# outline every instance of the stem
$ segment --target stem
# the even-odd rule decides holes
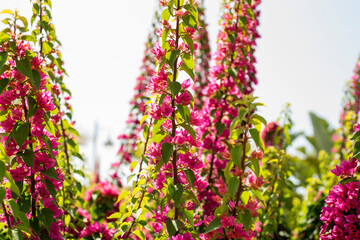
[[[5,206],[4,202],[3,200],[2,205],[6,219],[10,230],[12,229],[12,228],[11,224],[10,219]]]
[[[30,181],[30,191],[32,198],[31,208],[32,216],[35,220],[36,216],[36,205],[35,186],[35,175],[33,172],[34,169],[31,169]],[[29,127],[28,137],[30,141],[30,143],[29,145],[32,152],[33,152],[33,147],[31,143],[32,136],[31,129],[31,124],[27,116],[28,116],[28,111],[26,107],[25,100],[23,97],[23,105],[26,122],[28,123]]]
[[[126,239],[128,238],[131,232],[132,228],[134,225],[136,220],[134,219],[132,222],[131,226],[130,226],[129,230],[128,230],[126,235],[125,238]],[[145,194],[145,188],[142,193],[142,195],[140,199],[139,206],[138,204],[137,210],[139,210],[141,206],[141,204]]]
[[[146,151],[147,150],[147,146],[150,134],[150,130],[152,125],[152,120],[153,120],[151,117],[150,121],[149,134],[147,136],[144,147],[143,154],[144,156]],[[140,164],[139,171],[139,172],[137,176],[137,181],[136,179],[137,184],[136,184],[137,186],[138,182],[140,175],[141,170],[142,172],[143,159],[142,157]]]
[[[176,125],[175,118],[176,120],[175,111],[175,100],[174,102],[175,96],[171,95],[171,105],[173,109],[172,116],[172,136],[174,139],[176,132]],[[172,159],[173,171],[173,182],[175,186],[177,183],[177,164],[176,166],[177,161],[176,156],[177,158],[177,150],[175,149],[173,153]],[[179,26],[180,18],[178,15],[176,18],[176,32],[175,45],[175,49],[179,48],[178,47],[179,41]],[[178,56],[177,56],[174,62],[173,69],[173,82],[176,82],[177,78],[177,68]],[[179,208],[175,207],[175,211],[174,220],[178,219],[179,212]],[[177,0],[177,12],[180,8],[180,0]]]
[[[60,124],[62,132],[64,146],[64,150],[66,158],[67,164],[67,171],[70,178],[71,173],[70,168],[70,158],[68,152],[67,142],[66,139],[65,130],[63,125],[63,121],[64,120],[60,119]]]

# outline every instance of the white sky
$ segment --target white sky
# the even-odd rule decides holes
[[[270,121],[276,120],[287,101],[291,103],[296,130],[311,131],[311,127],[308,112],[313,111],[329,120],[333,126],[337,126],[345,82],[350,78],[360,51],[360,0],[264,0],[260,7],[261,13],[259,31],[262,37],[259,41],[256,54],[258,62],[257,66],[259,83],[255,93],[266,106],[261,113]],[[81,148],[88,159],[92,159],[92,138],[95,122],[99,122],[99,136],[97,154],[101,160],[103,177],[107,174],[109,163],[116,160],[116,152],[119,145],[116,138],[124,128],[129,109],[128,103],[132,96],[136,77],[138,76],[144,49],[144,43],[150,29],[156,1],[152,0],[53,0],[53,18],[57,35],[63,44],[62,51],[66,69],[70,77],[67,84],[73,95],[72,103],[78,131],[89,138],[89,144]],[[218,26],[220,0],[206,0],[206,8],[212,50],[215,51]],[[28,0],[0,0],[0,9],[17,8],[26,17],[31,17],[31,5]],[[106,148],[102,145],[109,137],[114,143],[114,147]]]

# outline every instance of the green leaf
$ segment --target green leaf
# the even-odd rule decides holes
[[[29,118],[33,116],[36,112],[38,108],[37,106],[37,102],[36,101],[33,97],[30,96],[26,99],[28,100],[28,104],[29,110],[28,108],[28,113],[27,117]]]
[[[3,180],[4,175],[5,177],[6,168],[5,164],[1,159],[0,162],[0,182],[4,181]]]
[[[142,208],[137,209],[139,210],[133,210],[132,212],[132,216],[137,220],[138,220],[142,212]]]
[[[9,79],[8,78],[4,78],[0,80],[0,95],[2,93],[8,84],[9,83]]]
[[[265,147],[262,139],[260,136],[260,132],[256,129],[255,130],[254,128],[249,130],[251,136],[258,147],[260,147],[260,148],[263,152],[265,151]]]
[[[55,222],[54,216],[52,211],[51,210],[47,208],[42,208],[40,212],[38,217],[45,227],[50,234],[50,228],[53,222]]]
[[[356,141],[353,149],[353,158],[358,158],[360,155],[360,141]]]
[[[152,137],[153,142],[159,143],[166,137],[167,133],[165,131],[161,131],[159,132]]]
[[[5,64],[8,58],[8,53],[6,52],[0,52],[0,68]]]
[[[230,194],[233,199],[235,199],[235,196],[238,190],[240,183],[240,179],[238,177],[234,176],[232,176],[229,181],[228,185],[228,189]]]
[[[8,199],[8,203],[13,216],[14,216],[15,220],[19,219],[18,218],[19,213],[19,209],[18,205],[14,199],[10,199],[9,201]]]
[[[146,239],[145,234],[141,231],[137,229],[137,231],[136,229],[133,233],[137,236],[142,240],[145,240]]]
[[[332,220],[332,222],[328,224],[327,228],[325,230],[324,234],[326,234],[330,232],[333,228],[335,225],[335,224]]]
[[[52,49],[52,48],[48,42],[43,42],[43,46],[42,51],[43,49],[43,54],[46,55],[50,53],[51,53]]]
[[[183,53],[181,57],[183,62],[181,66],[186,66],[186,69],[184,69],[189,75],[190,77],[194,76],[194,70],[195,64],[192,56],[186,53]],[[191,73],[188,73],[189,70]],[[187,68],[188,70],[186,70]]]
[[[53,198],[55,201],[56,199],[56,193],[57,193],[54,185],[51,180],[46,179],[45,181],[45,185],[47,189]]]
[[[181,125],[191,136],[196,143],[196,133],[194,129],[189,125],[185,124],[187,123],[182,123]]]
[[[215,125],[217,132],[218,135],[221,135],[226,128],[226,125],[221,123],[222,122],[216,122]]]
[[[23,238],[23,234],[21,230],[17,229],[13,229],[11,230],[12,234],[13,240],[22,240]]]
[[[181,84],[178,82],[173,82],[169,80],[168,81],[168,82],[172,96],[172,99],[174,99],[176,95],[180,92],[181,88]]]
[[[34,77],[30,78],[30,80],[31,82],[36,89],[39,90],[41,81],[41,76],[39,72],[35,70],[32,70],[32,76]]]
[[[187,106],[179,105],[177,107],[181,115],[185,121],[189,124],[190,124],[190,120],[191,116],[190,110]]]
[[[345,185],[346,183],[353,182],[357,182],[357,178],[355,177],[349,177],[342,179],[340,182],[341,185]]]
[[[178,220],[172,220],[169,218],[167,218],[166,225],[169,235],[170,238],[176,234],[176,232],[178,232],[182,225],[180,221]]]
[[[196,9],[192,6],[188,4],[184,6],[185,9],[189,11],[190,14],[187,15],[182,17],[183,22],[185,25],[193,28],[198,30],[198,26],[197,28],[198,22],[198,15]]]
[[[324,119],[321,118],[315,114],[311,112],[310,111],[310,116],[313,128],[315,144],[317,146],[314,146],[316,150],[320,151],[321,150],[325,150],[329,155],[331,152],[331,150],[333,146],[332,135],[333,137],[333,132],[330,127],[328,122]]]
[[[60,179],[59,179],[56,171],[54,167],[53,167],[49,169],[44,171],[41,171],[42,174],[50,178],[60,181]]]
[[[219,217],[217,217],[213,219],[209,224],[205,232],[203,233],[205,234],[213,231],[218,229],[218,227],[219,229],[221,225],[221,221]]]
[[[194,172],[190,169],[185,169],[184,172],[188,181],[193,188],[194,186],[195,180],[195,176]]]
[[[173,145],[170,143],[163,143],[161,147],[162,160],[163,160],[165,164],[167,164],[170,158],[173,154],[174,150]]]
[[[252,220],[252,216],[250,211],[247,209],[245,209],[245,213],[239,214],[240,221],[243,225],[246,230],[248,230],[250,226]]]
[[[42,135],[42,139],[46,146],[50,154],[51,153],[52,155],[53,148],[52,144],[48,136],[44,134]]]
[[[23,223],[28,227],[30,227],[30,223],[25,213],[20,211],[18,214],[18,217],[22,223]]]
[[[266,206],[265,199],[262,193],[260,192],[262,191],[252,189],[251,191],[263,205],[264,206]]]
[[[168,10],[171,15],[173,15],[173,10],[174,0],[170,0],[168,4]]]
[[[186,210],[186,207],[184,210],[184,213],[188,221],[192,227],[193,229],[194,227],[194,211],[191,210],[191,211]]]
[[[160,120],[155,120],[153,124],[153,126],[152,135],[155,136],[160,128],[162,124],[165,120],[165,118],[164,118]],[[147,126],[146,124],[145,126]]]
[[[191,37],[190,37],[186,35],[184,37],[183,35],[183,40],[187,43],[191,52],[191,54],[194,54],[194,43]]]
[[[0,32],[0,44],[2,44],[8,42],[10,40],[10,36],[6,33],[2,32]]]
[[[355,140],[360,139],[360,131],[358,131],[349,139],[351,140]]]
[[[194,193],[189,189],[187,191],[186,189],[186,194],[199,206],[202,208],[202,207],[198,199]]]
[[[242,106],[239,110],[238,114],[240,121],[244,120],[245,115],[247,111],[247,109],[243,107]]]
[[[172,66],[174,65],[175,61],[178,56],[180,52],[180,50],[175,50],[177,51],[168,51],[166,54],[166,58],[169,65]]]
[[[164,164],[164,162],[165,161],[161,160],[156,164],[154,172],[155,172],[155,173],[159,171]]]
[[[9,172],[5,172],[5,176],[8,180],[10,182],[6,183],[11,186],[5,186],[7,187],[13,192],[19,196],[20,198],[21,194],[20,191],[18,187],[12,177],[10,173]]]
[[[33,168],[34,166],[34,160],[35,156],[34,152],[30,149],[26,149],[22,155],[21,153],[21,156],[24,162],[29,166]]]
[[[4,199],[6,194],[6,189],[2,186],[0,186],[0,202],[1,204]]]
[[[28,136],[29,132],[29,124],[27,123],[18,121],[14,126],[14,128],[12,132],[12,136],[13,136],[16,142],[19,146],[21,148],[23,144],[26,140]]]
[[[257,177],[259,177],[260,172],[260,168],[259,161],[258,159],[251,159],[252,164],[254,172]]]
[[[27,77],[31,80],[33,79],[33,72],[32,70],[30,61],[27,59],[23,59],[21,60],[16,60],[16,66],[19,72]]]
[[[241,167],[241,162],[243,154],[243,151],[242,146],[238,145],[236,145],[236,146],[232,148],[230,154],[231,152],[231,158],[235,165],[239,167]]]
[[[170,29],[168,29],[164,28],[162,34],[162,46],[164,46],[166,44],[167,38],[170,32]]]
[[[183,194],[183,186],[179,183],[175,185],[171,184],[169,186],[169,192],[171,196],[175,203],[175,206],[178,207],[180,206],[181,198]]]
[[[163,20],[163,19],[167,21],[169,21],[170,15],[169,9],[165,8],[167,9],[164,9],[161,15],[161,20]]]

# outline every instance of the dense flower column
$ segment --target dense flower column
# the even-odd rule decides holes
[[[358,163],[358,159],[360,155],[360,151],[359,147],[360,141],[360,125],[356,124],[355,129],[356,132],[351,139],[356,141],[354,145],[353,154],[348,160],[344,160],[341,164],[336,166],[331,172],[342,180],[330,190],[329,195],[327,196],[325,201],[326,205],[322,208],[322,212],[320,218],[323,223],[320,233],[320,240],[329,239],[360,239],[360,231],[358,227],[360,223],[360,208],[359,195],[360,185],[360,181],[357,176],[359,171]]]
[[[206,182],[200,178],[199,170],[202,166],[202,162],[194,152],[194,147],[198,146],[200,140],[195,128],[200,124],[197,113],[194,109],[194,100],[189,90],[192,84],[190,79],[181,80],[181,74],[187,74],[194,81],[194,65],[193,55],[196,47],[193,40],[195,31],[198,27],[198,16],[193,1],[159,1],[164,8],[161,17],[162,29],[161,43],[157,43],[152,51],[158,64],[156,73],[152,78],[148,87],[151,92],[153,100],[149,107],[148,114],[153,120],[152,128],[144,127],[144,140],[149,138],[150,144],[143,159],[147,161],[147,172],[151,173],[151,183],[148,194],[144,197],[144,190],[137,195],[142,200],[134,206],[132,214],[141,232],[143,228],[140,220],[146,208],[151,214],[155,213],[155,223],[150,224],[153,236],[157,237],[177,239],[198,237],[199,233],[194,230],[194,213],[192,209],[199,203],[193,190],[201,190],[207,187]],[[149,205],[139,208],[143,201],[148,202],[152,198],[156,201],[161,199],[161,204],[156,207]],[[148,186],[140,181],[133,196],[137,196],[136,192]],[[127,230],[123,237],[130,237],[131,231]],[[145,146],[142,142],[140,149]],[[150,181],[145,178],[143,182]],[[134,225],[129,223],[130,228]]]
[[[350,135],[353,131],[354,124],[358,121],[358,117],[360,109],[360,63],[358,62],[355,67],[354,74],[348,84],[347,89],[345,93],[343,108],[342,112],[340,116],[340,127],[337,132],[334,136],[335,144],[334,149],[331,150],[336,158],[340,158],[340,160],[346,160],[348,156],[347,149],[351,148],[351,142],[347,140]],[[338,155],[335,154],[338,153]]]
[[[12,229],[12,235],[21,238],[26,235],[34,239],[49,237],[53,239],[62,239],[61,228],[63,224],[62,217],[63,211],[55,200],[56,196],[62,185],[63,175],[58,166],[56,159],[60,137],[58,111],[52,96],[52,84],[49,80],[46,63],[40,55],[34,51],[33,45],[21,39],[32,39],[25,34],[28,30],[27,20],[16,12],[6,10],[12,17],[6,19],[9,27],[2,32],[4,37],[1,46],[1,85],[0,106],[2,113],[2,120],[0,125],[3,136],[2,141],[3,147],[1,164],[5,172],[0,175],[7,179],[1,179],[4,184],[1,190],[7,193],[1,199],[5,217],[1,220],[7,222],[7,228]]]
[[[202,149],[207,161],[203,173],[207,176],[210,187],[199,194],[199,199],[204,202],[205,225],[207,225],[207,237],[221,236],[226,238],[250,238],[255,235],[252,230],[253,220],[249,220],[257,214],[258,203],[254,195],[248,194],[253,187],[245,183],[248,175],[254,172],[248,168],[253,159],[250,155],[250,142],[253,141],[264,150],[264,146],[260,137],[261,122],[265,123],[262,117],[254,113],[260,104],[254,102],[255,98],[245,95],[253,92],[253,86],[257,83],[254,62],[255,41],[259,36],[257,31],[259,11],[256,9],[261,1],[224,1],[223,16],[221,20],[221,31],[218,36],[218,49],[214,56],[215,66],[211,68],[211,79],[209,85],[202,91],[207,97],[201,112],[203,123],[202,128],[203,142]],[[256,184],[261,185],[261,181],[255,180]],[[255,165],[258,161],[253,160]]]
[[[193,87],[192,87],[194,91],[195,105],[198,110],[201,110],[205,97],[202,91],[207,85],[209,81],[211,54],[210,48],[209,39],[207,28],[207,24],[205,20],[205,15],[204,0],[200,0],[195,3],[195,5],[198,11],[199,23],[199,30],[195,34],[194,42],[197,44],[197,48],[195,51],[195,79]]]
[[[152,26],[152,30],[148,36],[147,42],[145,44],[144,57],[142,61],[141,72],[140,76],[136,80],[136,84],[134,89],[135,93],[130,102],[131,110],[126,122],[127,126],[127,132],[118,136],[121,141],[121,145],[118,151],[121,160],[112,164],[115,170],[111,177],[117,180],[121,186],[120,176],[118,174],[121,163],[131,163],[134,157],[139,158],[139,155],[136,157],[136,153],[137,143],[140,138],[143,127],[151,122],[151,119],[142,118],[146,115],[146,103],[150,98],[150,93],[147,88],[148,85],[155,72],[156,67],[155,64],[155,60],[152,55],[151,51],[159,38],[157,32],[159,28],[160,20],[160,8],[157,8],[155,12],[154,19]],[[142,163],[140,167],[142,169]]]

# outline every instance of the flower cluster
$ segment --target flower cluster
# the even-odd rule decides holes
[[[339,184],[335,185],[326,198],[326,206],[322,208],[322,212],[320,218],[324,223],[320,232],[320,240],[331,239],[356,239],[360,238],[360,231],[357,226],[360,224],[360,202],[358,196],[360,188],[360,182],[354,175],[359,161],[355,159],[349,159],[349,161],[343,161],[342,164],[332,171],[335,175],[345,177]]]

